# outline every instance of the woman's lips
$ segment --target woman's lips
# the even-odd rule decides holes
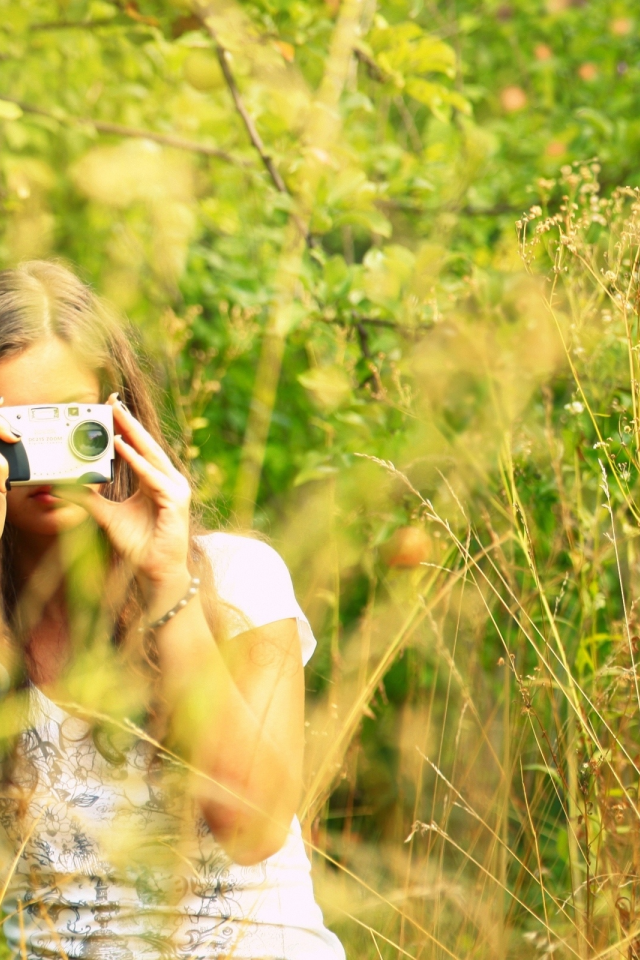
[[[49,506],[64,503],[60,498],[56,497],[52,494],[52,485],[38,487],[29,497],[38,503]]]

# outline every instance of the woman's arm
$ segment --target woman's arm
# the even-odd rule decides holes
[[[184,757],[205,773],[196,783],[203,810],[216,838],[237,863],[255,864],[279,849],[284,842],[299,798],[302,760],[304,686],[300,646],[295,620],[285,620],[241,634],[223,648],[211,634],[198,596],[156,632],[165,693],[171,713],[171,732]],[[116,450],[138,475],[138,490],[124,502],[109,501],[88,487],[59,487],[55,493],[84,507],[106,533],[113,547],[133,571],[146,599],[148,619],[153,622],[183,597],[191,580],[188,570],[190,485],[159,445],[113,394],[109,399],[117,431]]]
[[[156,633],[166,697],[172,714],[172,732],[180,751],[207,777],[197,778],[195,785],[205,817],[216,839],[236,863],[255,864],[276,852],[284,844],[300,797],[303,748],[304,677],[297,623],[294,619],[283,620],[245,632],[219,647],[211,634],[198,596]],[[174,580],[154,585],[153,595],[148,595],[150,609],[161,613],[184,593],[186,575],[180,584]]]

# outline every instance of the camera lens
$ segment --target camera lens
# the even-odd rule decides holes
[[[102,456],[108,448],[109,442],[109,434],[104,425],[96,421],[86,421],[76,425],[69,440],[73,451],[80,459],[95,460]]]

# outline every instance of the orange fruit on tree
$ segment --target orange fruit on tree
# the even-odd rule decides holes
[[[416,567],[429,559],[432,554],[432,540],[423,528],[415,526],[406,526],[397,529],[388,541],[381,547],[381,555],[384,562],[390,567],[402,567],[409,568]]]
[[[578,72],[581,79],[587,82],[593,81],[598,76],[598,68],[593,62],[585,62],[579,67]]]
[[[541,61],[545,61],[551,59],[553,55],[552,49],[546,44],[542,43],[536,45],[534,49],[534,54],[537,60]]]
[[[509,86],[503,89],[500,94],[500,101],[503,108],[506,112],[516,112],[522,110],[527,104],[527,97],[525,92],[520,86]]]
[[[613,20],[610,25],[611,32],[616,36],[626,36],[632,31],[633,23],[629,18],[624,17],[620,17]]]

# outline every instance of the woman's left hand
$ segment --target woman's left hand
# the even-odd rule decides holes
[[[131,568],[141,587],[151,602],[156,593],[165,593],[168,586],[180,590],[188,581],[187,559],[188,555],[191,489],[188,480],[174,467],[166,453],[147,431],[113,394],[106,402],[113,408],[116,452],[129,464],[138,479],[138,490],[124,502],[110,501],[89,487],[59,487],[55,494],[83,506],[107,535],[114,549]]]

